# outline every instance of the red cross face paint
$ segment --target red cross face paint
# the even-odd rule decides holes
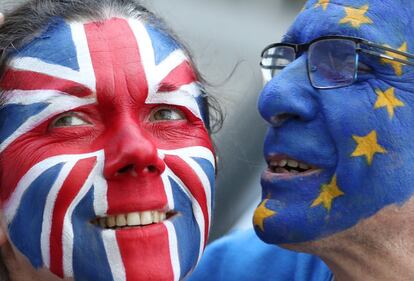
[[[213,150],[204,119],[206,110],[195,75],[187,57],[176,42],[160,30],[139,20],[113,18],[103,22],[69,23],[59,20],[52,23],[45,32],[14,54],[1,85],[5,91],[5,104],[0,110],[0,162],[1,198],[8,228],[9,239],[17,250],[29,259],[34,268],[46,268],[60,277],[72,277],[76,280],[181,280],[193,269],[200,257],[207,240],[210,221],[215,169]]]

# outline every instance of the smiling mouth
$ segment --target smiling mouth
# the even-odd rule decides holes
[[[285,175],[306,175],[320,170],[320,169],[307,163],[301,162],[297,160],[284,156],[275,156],[268,158],[268,169],[271,173]]]
[[[134,212],[125,214],[111,215],[104,217],[100,217],[93,220],[90,222],[94,225],[104,229],[121,229],[126,228],[147,226],[149,225],[161,223],[166,220],[176,215],[177,213],[173,211],[157,211],[156,210],[152,211]]]

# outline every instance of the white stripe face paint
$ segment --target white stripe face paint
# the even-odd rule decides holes
[[[48,169],[60,163],[64,163],[82,160],[87,158],[96,157],[99,152],[90,153],[81,155],[61,155],[49,158],[42,161],[38,163],[29,170],[22,178],[19,182],[15,190],[12,194],[10,198],[4,203],[3,210],[5,214],[6,220],[8,224],[12,221],[20,204],[21,199],[24,193],[33,181],[39,177],[43,173]]]
[[[11,143],[20,137],[38,126],[44,122],[49,118],[63,112],[79,107],[96,103],[96,98],[80,98],[56,91],[27,91],[17,90],[15,91],[8,91],[4,93],[5,99],[6,101],[4,105],[20,105],[31,104],[35,102],[48,104],[48,106],[42,111],[26,120],[16,131],[0,144],[0,153],[6,149]]]
[[[92,171],[89,175],[87,179],[75,198],[71,203],[65,215],[64,220],[62,236],[63,256],[63,267],[65,276],[73,276],[73,266],[72,268],[73,258],[74,236],[72,217],[73,211],[88,192],[93,186],[93,183],[96,177],[102,170],[103,163],[102,161],[104,158],[101,150],[96,158],[96,162]]]
[[[93,69],[84,27],[83,23],[71,23],[70,26],[75,47],[77,50],[77,61],[79,65],[79,72],[70,68],[55,64],[50,64],[39,59],[30,57],[16,58],[11,60],[10,65],[11,68],[17,70],[31,71],[75,82],[84,85],[94,93],[96,90],[96,83],[95,74]]]
[[[179,260],[177,237],[177,235],[174,226],[170,221],[166,221],[163,223],[167,229],[168,233],[169,244],[171,260],[174,277],[174,281],[178,281],[180,278],[181,270]]]
[[[126,281],[126,275],[124,266],[116,238],[116,234],[114,230],[106,230],[102,232],[102,237],[104,244],[105,250],[107,254],[108,260],[114,280],[119,281]]]
[[[43,219],[42,225],[41,242],[41,246],[43,261],[46,267],[50,268],[50,237],[52,224],[52,220],[53,210],[55,206],[55,202],[59,191],[70,172],[75,165],[77,161],[72,161],[65,164],[60,173],[59,176],[52,187],[47,197],[45,209]]]

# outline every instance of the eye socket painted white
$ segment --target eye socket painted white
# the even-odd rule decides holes
[[[50,128],[55,128],[68,127],[81,126],[88,125],[92,124],[86,121],[77,113],[72,112],[68,112],[58,116],[59,117],[55,118],[51,124]]]
[[[186,120],[186,117],[184,113],[180,110],[176,108],[172,107],[164,106],[160,106],[162,107],[157,107],[152,110],[149,117],[149,121],[152,122],[167,121]]]

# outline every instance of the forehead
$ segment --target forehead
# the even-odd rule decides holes
[[[104,21],[83,23],[77,22],[68,22],[56,17],[49,24],[45,30],[38,35],[30,42],[12,54],[10,68],[19,71],[26,71],[26,74],[31,73],[41,74],[77,83],[95,92],[98,81],[99,70],[105,68],[105,72],[110,73],[121,72],[126,75],[137,75],[133,71],[142,73],[141,78],[146,79],[149,73],[155,71],[157,66],[164,64],[165,75],[180,63],[188,60],[177,42],[167,34],[152,25],[136,19],[112,18]],[[150,83],[158,83],[157,79],[146,81]],[[26,75],[26,78],[33,78],[32,75]],[[165,66],[165,60],[169,66]],[[191,72],[191,68],[186,68]]]
[[[303,11],[300,13],[286,35],[284,41],[298,43],[304,43],[321,36],[330,35],[344,35],[360,37],[383,44],[388,44],[394,46],[400,46],[402,41],[407,41],[410,45],[414,38],[410,31],[413,26],[409,15],[414,12],[414,3],[411,1],[393,0],[311,0],[306,3]]]
[[[77,22],[68,22],[61,19],[54,19],[42,33],[12,55],[10,63],[1,82],[1,88],[5,90],[8,98],[18,99],[22,92],[32,94],[37,91],[52,91],[56,95],[63,95],[68,94],[82,98],[95,95],[99,105],[111,103],[115,106],[121,103],[125,104],[132,100],[136,106],[143,103],[150,104],[165,104],[181,106],[185,107],[200,119],[207,120],[207,108],[190,60],[184,51],[176,41],[164,31],[148,23],[136,19],[112,18],[104,21],[83,23]],[[39,101],[49,102],[47,95],[35,94],[33,101]]]
[[[87,44],[88,39],[92,39],[100,44],[108,44],[110,40],[122,40],[126,46],[124,48],[131,48],[140,38],[138,33],[143,31],[139,29],[142,25],[149,36],[149,40],[154,50],[155,59],[157,64],[173,51],[180,48],[179,44],[169,35],[165,32],[150,24],[138,19],[114,18],[97,22],[88,22],[84,23],[74,22],[68,22],[60,18],[54,18],[45,29],[29,43],[15,53],[15,57],[32,57],[51,63],[62,64],[73,69],[79,69],[79,62],[76,60],[77,52],[85,51],[77,44]],[[121,36],[131,31],[134,33],[134,37]],[[95,34],[88,36],[88,31]]]

